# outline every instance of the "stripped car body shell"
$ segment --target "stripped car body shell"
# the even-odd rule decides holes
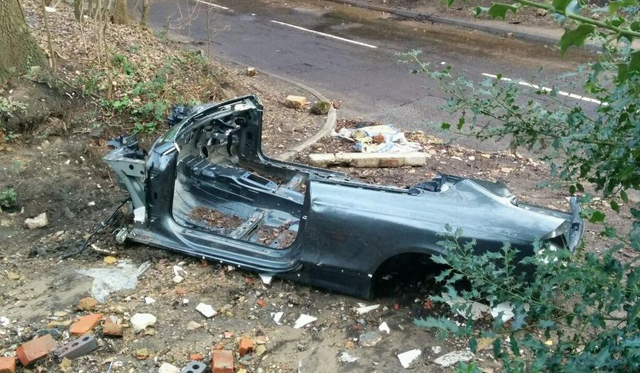
[[[519,203],[503,184],[443,175],[407,189],[373,185],[350,180],[345,174],[267,158],[261,151],[262,106],[255,96],[246,96],[218,104],[200,105],[155,142],[148,154],[140,149],[134,137],[121,137],[110,143],[115,149],[104,158],[132,197],[134,226],[127,236],[131,240],[276,276],[364,298],[372,297],[374,276],[382,264],[395,257],[407,254],[445,254],[438,244],[446,224],[463,230],[463,239],[475,239],[477,251],[494,250],[508,242],[524,256],[533,254],[533,241],[544,240],[558,247],[576,248],[582,234],[583,225],[576,200],[571,200],[572,213],[568,213]],[[202,206],[223,216],[235,217],[243,224],[229,228],[211,227],[192,217],[194,208]],[[282,231],[281,236],[269,243],[262,242],[257,232],[262,228]],[[286,233],[295,234],[295,239],[285,245],[277,241]]]

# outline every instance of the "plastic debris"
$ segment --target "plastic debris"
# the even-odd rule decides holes
[[[127,261],[123,261],[113,268],[94,268],[86,270],[78,270],[77,273],[94,278],[91,291],[91,296],[100,302],[105,302],[111,292],[122,290],[129,290],[135,288],[139,277],[150,267],[151,263],[148,261],[138,267]]]
[[[261,273],[259,275],[261,279],[265,285],[269,285],[271,282],[273,278],[273,276],[269,274],[265,274]]]
[[[513,318],[515,315],[513,311],[514,307],[512,303],[504,302],[497,305],[491,309],[491,314],[494,319],[501,315],[502,315],[502,322],[506,322]],[[528,311],[530,307],[527,303],[523,307],[525,311]]]
[[[149,305],[154,303],[157,301],[153,298],[149,297],[145,297],[144,299],[146,304]]]
[[[311,323],[317,320],[317,318],[306,314],[301,314],[299,318],[295,321],[294,329],[299,329],[310,323]]]
[[[359,308],[356,308],[356,312],[359,314],[364,314],[376,309],[378,309],[380,305],[379,304],[367,306],[366,306],[362,304],[361,305]]]
[[[393,153],[416,152],[422,150],[422,146],[415,142],[411,142],[407,140],[403,132],[390,125],[377,125],[358,128],[343,128],[338,132],[333,132],[333,136],[336,136],[354,142],[354,148],[357,152],[370,153]]]
[[[207,318],[210,318],[217,314],[217,313],[212,306],[207,304],[201,303],[200,302],[196,308],[197,312],[198,311]]]
[[[386,322],[382,322],[379,327],[379,331],[384,332],[386,332],[388,334],[390,333],[390,329],[387,323]]]
[[[398,358],[401,364],[404,368],[408,368],[415,359],[419,357],[422,353],[420,349],[414,349],[397,355]]]
[[[283,312],[278,312],[274,313],[271,313],[272,318],[276,324],[280,325],[280,321],[283,315]]]
[[[355,357],[350,355],[350,354],[345,351],[341,353],[339,357],[339,361],[343,363],[352,363],[358,360],[359,358],[360,357]]]

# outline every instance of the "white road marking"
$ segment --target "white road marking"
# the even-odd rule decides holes
[[[214,7],[225,10],[233,11],[230,8],[216,4],[201,0],[194,0],[197,2],[201,3]]]
[[[559,95],[564,96],[575,99],[594,103],[598,105],[607,105],[607,103],[604,103],[596,99],[567,92],[558,90],[555,92]],[[553,89],[551,88],[540,86],[523,81],[517,81],[517,84],[528,87],[547,92],[553,91]],[[496,79],[499,77],[496,75],[486,73],[482,73],[482,75],[491,78]],[[501,77],[501,80],[509,82],[514,81],[509,78]]]
[[[274,23],[285,26],[312,33],[318,35],[338,40],[358,45],[374,49],[377,49],[378,47],[373,45],[360,42],[340,37],[333,35],[320,32],[308,29],[298,26],[277,21],[271,20],[272,23]]]

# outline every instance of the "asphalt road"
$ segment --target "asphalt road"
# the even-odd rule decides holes
[[[377,12],[347,7],[320,1],[288,1],[287,5],[278,0],[212,0],[157,0],[152,3],[149,23],[155,30],[170,26],[172,31],[200,40],[207,40],[207,11],[210,19],[210,31],[213,35],[212,54],[217,57],[253,66],[259,70],[285,76],[316,88],[328,97],[342,101],[340,117],[359,117],[396,125],[401,128],[411,130],[422,129],[446,138],[451,137],[439,130],[439,123],[454,119],[440,108],[445,104],[446,96],[432,80],[409,73],[414,66],[400,63],[398,53],[420,48],[424,60],[435,66],[451,65],[476,81],[499,73],[507,77],[532,81],[545,86],[556,84],[568,92],[578,92],[564,81],[558,82],[550,78],[569,71],[589,59],[587,54],[574,54],[561,58],[556,50],[543,46],[440,25],[433,25],[392,18]],[[505,149],[505,143],[480,143],[472,139],[463,138],[455,140],[464,145],[486,150]],[[593,103],[568,97],[567,100],[594,107]],[[538,73],[539,67],[544,67],[543,73]]]

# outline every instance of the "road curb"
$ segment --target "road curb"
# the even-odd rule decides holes
[[[327,115],[327,118],[322,128],[312,136],[302,143],[290,150],[275,157],[276,159],[284,161],[289,160],[298,153],[304,150],[314,144],[327,134],[334,130],[337,122],[337,110],[332,106],[331,106]],[[260,73],[285,82],[304,90],[321,101],[332,102],[327,98],[315,89],[306,85],[285,77],[258,69]],[[255,67],[224,57],[217,56],[221,59],[246,68],[249,67]]]
[[[381,11],[403,17],[423,21],[427,21],[449,25],[481,31],[495,35],[504,36],[508,34],[520,40],[539,43],[554,45],[558,43],[558,38],[540,35],[514,30],[508,30],[501,28],[479,24],[475,22],[458,19],[437,16],[430,14],[420,13],[408,10],[372,4],[363,3],[358,1],[348,0],[325,0],[332,2],[367,9]],[[594,44],[585,44],[583,48],[593,51],[601,50],[601,46]]]

